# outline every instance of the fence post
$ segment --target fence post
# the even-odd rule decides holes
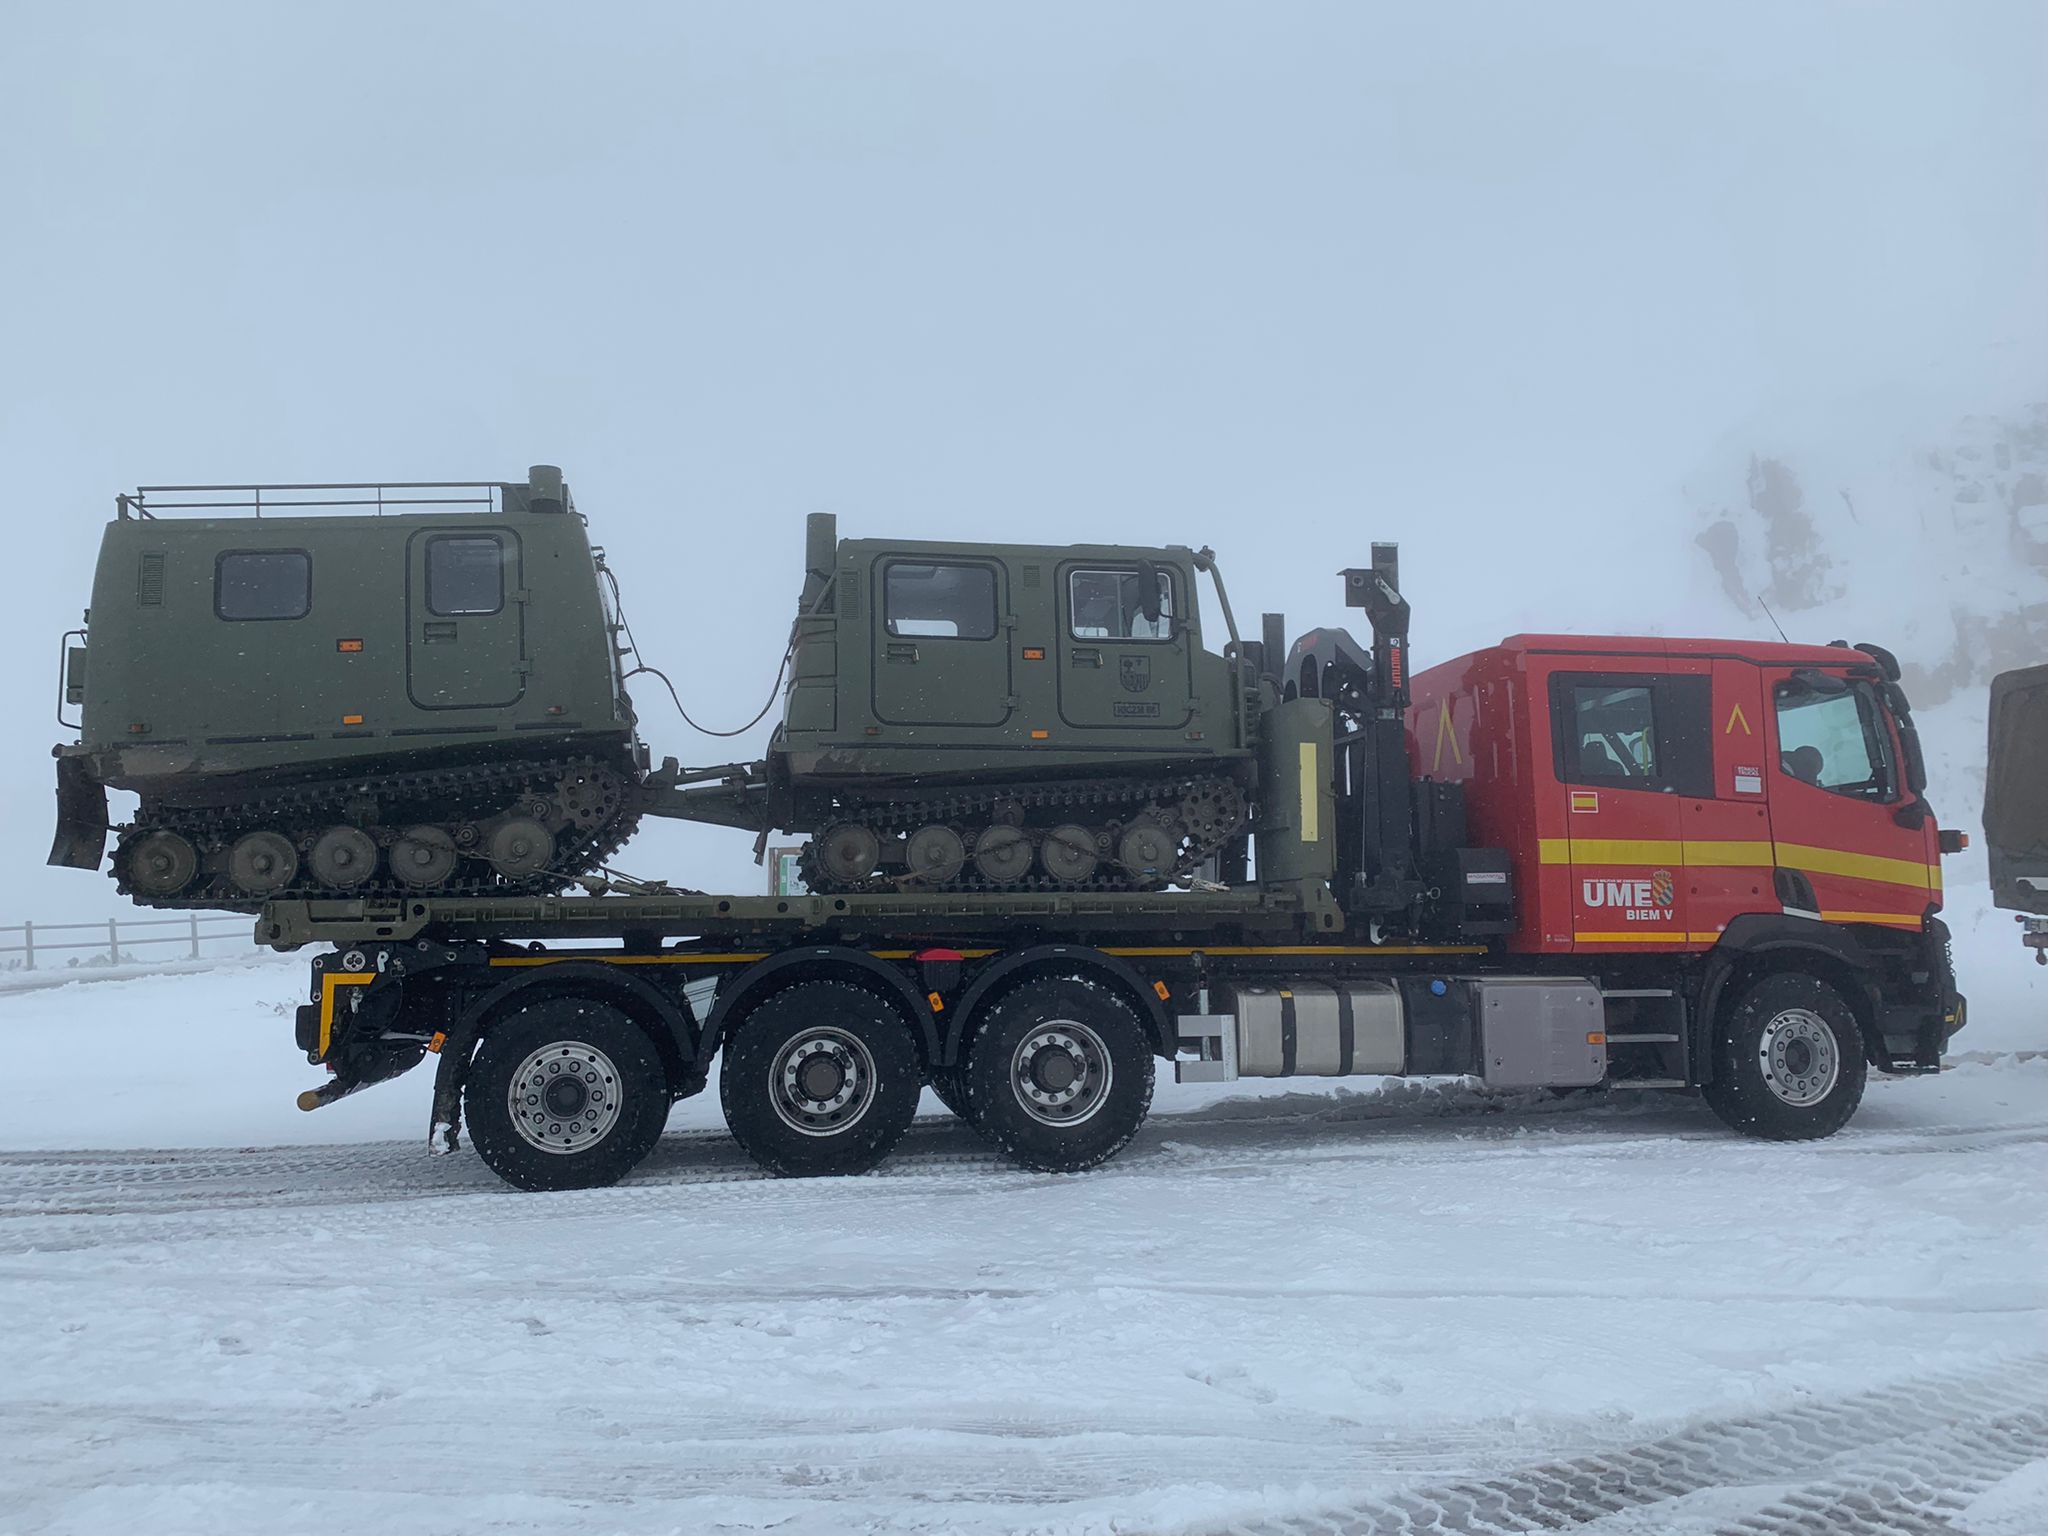
[[[35,969],[34,925],[32,921],[25,921],[23,926],[24,936],[24,968],[31,971]]]
[[[110,965],[116,965],[120,964],[120,953],[118,947],[118,935],[117,918],[108,918]]]
[[[196,910],[190,916],[191,958],[195,960],[201,959],[199,919]]]

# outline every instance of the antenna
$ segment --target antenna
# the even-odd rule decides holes
[[[1758,604],[1770,619],[1782,642],[1789,644],[1789,638],[1769,607],[1760,594],[1755,598]]]

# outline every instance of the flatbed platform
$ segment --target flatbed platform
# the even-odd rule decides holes
[[[999,937],[1007,946],[1041,928],[1064,939],[1136,934],[1222,940],[1236,935],[1271,942],[1289,939],[1338,941],[1344,917],[1328,899],[1308,900],[1295,888],[1250,888],[1216,892],[1041,892],[747,896],[697,893],[542,897],[417,897],[400,901],[296,900],[271,902],[257,915],[256,942],[283,951],[310,945],[439,940],[613,939],[645,944],[674,939],[748,940],[817,938],[852,943],[875,939]]]

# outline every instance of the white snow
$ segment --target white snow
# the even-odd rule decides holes
[[[200,1532],[1200,1531],[1255,1518],[1304,1519],[1369,1498],[1639,1444],[1701,1419],[1774,1412],[1938,1373],[2021,1368],[2038,1383],[2048,1343],[2048,1057],[1986,1046],[1939,1079],[1876,1080],[1852,1126],[1828,1143],[1776,1147],[1738,1139],[1680,1096],[1491,1096],[1465,1085],[1354,1082],[1323,1092],[1161,1088],[1155,1119],[1121,1160],[1085,1178],[1030,1176],[1001,1167],[935,1106],[879,1176],[785,1183],[758,1178],[716,1130],[715,1093],[686,1103],[642,1173],[617,1189],[547,1196],[507,1193],[471,1155],[425,1159],[425,1073],[301,1116],[289,1096],[316,1078],[289,1040],[303,972],[283,963],[200,977],[92,984],[0,999],[9,1080],[0,1173],[0,1532]],[[1620,1511],[1598,1530],[1705,1531],[1786,1495],[1784,1477]],[[1987,1469],[1965,1528],[1994,1535],[2048,1528],[2048,1485],[2038,1465]]]

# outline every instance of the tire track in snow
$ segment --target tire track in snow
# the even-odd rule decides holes
[[[2048,1455],[2048,1355],[2017,1357],[1990,1371],[1942,1373],[1824,1403],[1708,1421],[1635,1446],[1528,1465],[1500,1476],[1435,1484],[1283,1518],[1241,1520],[1203,1528],[1204,1536],[1383,1536],[1426,1531],[1451,1536],[1512,1536],[1561,1531],[1607,1536],[1920,1536],[1959,1529],[1949,1520],[1992,1483]],[[1732,1515],[1729,1505],[1745,1502],[1747,1511]]]

